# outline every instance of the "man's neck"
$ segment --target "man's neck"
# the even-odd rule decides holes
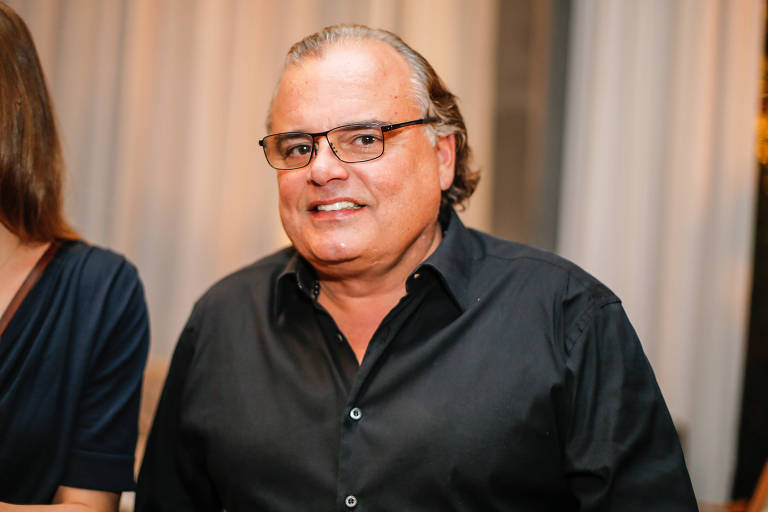
[[[426,241],[422,250],[406,252],[401,259],[388,265],[372,266],[363,272],[344,274],[337,271],[333,273],[323,272],[322,268],[317,269],[320,282],[319,302],[327,310],[349,342],[360,362],[370,341],[381,322],[406,293],[406,281],[412,272],[436,250],[442,239],[441,229],[437,224],[433,235]]]

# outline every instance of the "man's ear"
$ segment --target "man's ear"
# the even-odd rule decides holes
[[[454,134],[446,136],[439,136],[435,148],[438,158],[440,186],[443,191],[447,190],[453,184],[455,169],[455,159],[456,147]]]

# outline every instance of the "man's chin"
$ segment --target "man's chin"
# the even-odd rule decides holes
[[[361,255],[359,249],[355,247],[351,247],[343,243],[339,243],[331,246],[314,247],[307,251],[303,251],[300,247],[296,247],[300,254],[311,263],[313,267],[317,268],[321,267],[338,267],[351,264],[359,260]]]

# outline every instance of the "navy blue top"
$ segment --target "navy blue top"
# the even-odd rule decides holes
[[[22,504],[49,503],[59,485],[117,492],[133,488],[133,471],[141,382],[148,349],[148,319],[142,286],[135,267],[118,254],[80,242],[64,242],[36,284],[22,303],[0,338],[0,501]]]

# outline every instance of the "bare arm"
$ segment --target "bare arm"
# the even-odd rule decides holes
[[[118,512],[119,494],[113,492],[89,490],[63,486],[59,486],[51,505],[15,505],[0,503],[0,512]]]

